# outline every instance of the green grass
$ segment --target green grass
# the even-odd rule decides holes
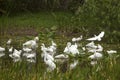
[[[69,16],[72,14],[68,12],[39,12],[37,13],[25,13],[17,14],[14,16],[4,16],[0,17],[0,24],[3,26],[10,27],[10,26],[14,27],[18,26],[23,27],[21,26],[25,27],[26,25],[26,27],[30,26],[35,27],[50,27],[58,25],[57,19],[62,16]]]
[[[9,60],[6,62],[7,64],[3,66],[4,65],[0,65],[3,67],[1,68],[0,69],[0,79],[3,80],[17,80],[15,79],[20,80],[57,80],[55,79],[60,80],[108,80],[106,79],[111,80],[119,80],[120,76],[119,78],[120,67],[119,60],[120,62],[120,57],[114,58],[116,57],[111,58],[107,57],[105,57],[101,60],[99,62],[97,65],[93,66],[90,65],[89,61],[88,61],[84,59],[86,57],[82,57],[80,60],[78,57],[79,63],[75,69],[71,70],[70,71],[68,66],[67,69],[67,71],[63,72],[61,71],[60,66],[64,65],[64,64],[57,66],[58,68],[52,72],[46,72],[46,66],[43,62],[43,61],[40,57],[40,55],[38,55],[38,61],[37,65],[35,64],[29,64],[26,62],[21,62],[15,63],[11,62],[11,64]],[[66,63],[68,65],[71,61],[71,60]],[[4,60],[2,64],[4,64],[5,61]],[[1,63],[1,59],[0,61]],[[58,62],[57,64],[59,64]],[[98,68],[99,66],[99,70]]]
[[[9,17],[4,16],[0,17],[0,27],[6,30],[17,28],[18,30],[22,28],[25,29],[32,27],[36,30],[37,30],[39,38],[40,38],[38,50],[37,48],[37,60],[38,60],[37,64],[31,64],[31,68],[29,63],[23,61],[23,62],[14,63],[7,58],[0,58],[0,79],[3,80],[119,80],[120,78],[119,76],[120,72],[120,63],[119,65],[120,59],[120,44],[109,44],[105,42],[100,42],[100,43],[104,48],[105,50],[114,49],[118,51],[117,55],[119,55],[119,57],[115,58],[110,58],[107,56],[103,57],[96,66],[91,66],[88,59],[84,56],[82,58],[78,58],[79,62],[78,66],[73,70],[70,71],[69,69],[64,72],[63,73],[62,68],[70,68],[68,67],[62,67],[65,65],[57,63],[58,68],[54,71],[50,73],[46,73],[46,66],[41,58],[40,53],[41,55],[41,51],[40,49],[41,43],[44,43],[48,45],[50,44],[50,40],[53,39],[58,45],[57,54],[62,53],[65,46],[68,41],[71,41],[71,37],[72,38],[76,36],[77,37],[83,34],[84,35],[83,33],[74,35],[70,34],[64,34],[64,32],[58,32],[60,31],[58,27],[59,23],[59,18],[61,21],[64,17],[68,17],[72,15],[71,13],[67,12],[41,12],[37,13],[29,13],[17,14],[14,16],[7,16]],[[34,38],[34,36],[28,35],[12,35],[6,34],[3,36],[2,34],[0,37],[0,46],[5,47],[8,39],[11,38],[13,41],[12,45],[16,48],[19,49],[21,49],[23,43],[26,41]],[[68,65],[70,64],[72,60],[71,59],[66,62],[67,66]],[[82,43],[85,44],[87,43],[83,40]],[[99,65],[100,69],[97,71],[96,71]],[[104,55],[107,55],[105,54],[107,53],[103,52]],[[62,26],[61,29],[63,29]],[[83,38],[86,39],[86,37]]]

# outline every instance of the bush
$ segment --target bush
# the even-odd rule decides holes
[[[119,31],[120,19],[120,0],[86,0],[82,6],[81,5],[79,6],[78,7],[75,13],[75,16],[71,18],[73,24],[71,25],[74,25],[80,28],[83,27],[84,27],[87,33],[88,30],[91,34],[95,33],[99,33],[97,32],[103,30],[110,35],[107,37],[110,37],[112,33],[117,32],[115,31]],[[116,35],[117,37],[119,36],[117,35]],[[119,41],[118,39],[117,41]]]
[[[75,20],[76,18],[77,20],[80,24],[82,26],[95,27],[99,27],[105,30],[111,30],[109,31],[118,30],[120,23],[120,1],[118,0],[87,0],[82,7],[78,7],[78,11],[77,9],[76,14]]]
[[[98,32],[102,31],[102,30],[106,32],[107,35],[105,36],[106,40],[110,41],[111,42],[116,41],[114,42],[118,42],[120,41],[119,39],[120,35],[119,35],[120,33],[117,32],[119,32],[120,18],[120,1],[118,0],[84,0],[82,5],[77,1],[79,0],[72,1],[74,2],[73,8],[71,9],[75,10],[74,16],[73,16],[70,18],[65,17],[61,18],[58,22],[61,24],[59,25],[63,27],[61,28],[69,31],[73,33],[77,31],[79,34],[80,32],[85,34],[85,36],[89,36],[93,34],[97,34]],[[107,39],[111,37],[111,35],[115,35],[114,36],[112,40],[109,40]],[[75,3],[77,4],[75,5],[74,3]]]

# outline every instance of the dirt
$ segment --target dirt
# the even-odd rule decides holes
[[[6,35],[17,36],[37,36],[38,34],[38,33],[35,28],[9,28],[11,29],[7,29],[4,31]]]

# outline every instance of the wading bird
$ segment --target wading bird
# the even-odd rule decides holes
[[[65,46],[64,52],[68,54],[72,54],[74,56],[77,54],[79,54],[78,45],[76,43],[73,45],[72,46],[70,42],[68,42],[66,48]]]
[[[37,41],[38,43],[39,39],[38,37],[35,37],[34,40],[30,40],[26,42],[23,44],[23,48],[27,47],[28,48],[33,49],[31,50],[36,50],[36,49],[38,46]]]
[[[91,59],[99,59],[103,57],[104,56],[100,53],[96,52],[88,57]]]
[[[13,57],[13,61],[16,62],[20,61],[21,60],[21,56],[22,50],[19,50],[19,51],[15,49],[14,49],[13,53],[9,55],[12,59]]]
[[[48,67],[47,68],[48,73],[49,72],[53,71],[56,67],[56,63],[55,65],[54,60],[50,59],[49,54],[45,53],[44,57],[44,61],[45,63]]]
[[[10,45],[12,41],[12,39],[10,39],[7,41],[7,45]]]
[[[115,53],[117,53],[117,51],[113,50],[108,50],[107,52],[110,56]]]
[[[90,41],[101,41],[101,38],[104,36],[105,32],[103,31],[97,36],[96,35],[93,37],[86,40]]]
[[[81,35],[80,37],[76,38],[72,38],[72,42],[76,42],[82,40],[83,36]]]
[[[78,64],[78,60],[74,60],[74,62],[70,64],[70,70],[74,69],[77,65]]]
[[[68,55],[64,54],[58,54],[60,55],[56,55],[55,58],[56,59],[67,59],[68,57]]]

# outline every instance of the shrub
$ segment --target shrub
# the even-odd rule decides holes
[[[93,33],[103,30],[110,35],[106,37],[110,37],[112,33],[117,32],[115,31],[119,31],[120,19],[120,1],[118,0],[86,0],[82,6],[81,5],[79,6],[78,7],[75,13],[75,16],[72,18],[71,19],[73,24],[71,25],[74,25],[82,29],[81,27],[84,27],[86,31],[88,31],[93,34]],[[114,35],[117,37],[118,37],[118,35]],[[115,39],[118,41],[120,40]]]
[[[78,10],[76,12],[76,17],[75,17],[80,24],[82,26],[95,27],[99,27],[103,29],[112,31],[114,30],[118,30],[120,22],[120,1],[118,0],[87,0],[82,7],[78,7]]]

